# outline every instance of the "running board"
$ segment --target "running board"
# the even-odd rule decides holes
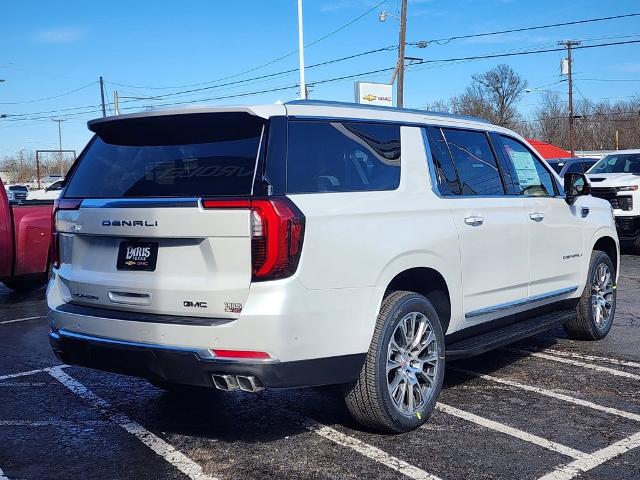
[[[458,341],[446,346],[446,360],[455,360],[475,356],[549,330],[562,325],[571,319],[575,317],[576,313],[575,309],[556,311],[503,327],[482,334]]]

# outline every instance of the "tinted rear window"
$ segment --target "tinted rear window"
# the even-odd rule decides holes
[[[69,183],[65,196],[85,198],[178,197],[247,195],[251,193],[256,160],[263,126],[263,119],[243,113],[222,113],[218,114],[196,114],[152,117],[116,121],[95,125],[96,136],[79,162]]]
[[[504,195],[505,193],[497,163],[486,135],[484,132],[446,128],[442,130],[452,156],[460,180],[463,195]]]
[[[290,121],[288,129],[287,177],[287,193],[345,192],[387,190],[394,190],[400,185],[400,126],[388,124],[333,122],[328,121]]]

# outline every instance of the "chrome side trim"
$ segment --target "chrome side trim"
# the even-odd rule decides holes
[[[573,293],[578,290],[578,286],[575,286],[552,291],[544,294],[536,295],[527,299],[522,299],[472,311],[465,314],[465,318],[471,318],[501,311],[522,306],[533,303]]]
[[[521,299],[518,300],[480,309],[471,312],[465,313],[465,318],[471,318],[492,313],[517,307],[525,305],[528,303],[528,299]]]
[[[578,286],[573,286],[575,287],[570,287],[553,291],[548,293],[534,296],[529,298],[528,303],[536,302],[538,301],[545,300],[559,296],[573,293],[578,290]]]

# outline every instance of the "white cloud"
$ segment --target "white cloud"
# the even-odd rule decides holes
[[[636,73],[640,72],[640,63],[635,63],[627,62],[616,66],[616,70],[623,72],[632,73]]]
[[[59,28],[41,31],[36,34],[34,38],[37,42],[44,43],[69,43],[77,41],[84,37],[86,34],[86,30],[82,28],[68,27]]]

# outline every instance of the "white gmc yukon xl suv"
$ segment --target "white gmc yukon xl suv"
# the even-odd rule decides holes
[[[477,119],[390,108],[308,101],[255,107],[203,108],[139,113],[90,121],[94,136],[70,172],[68,183],[56,204],[52,276],[47,290],[52,348],[65,363],[139,376],[169,391],[183,385],[246,391],[343,383],[346,402],[355,419],[371,428],[397,433],[416,428],[430,416],[442,386],[446,361],[469,357],[564,324],[571,338],[594,340],[606,336],[614,319],[620,251],[610,204],[589,195],[589,183],[583,174],[568,174],[564,185],[528,144],[515,133]]]
[[[592,190],[593,195],[607,200],[611,203],[614,213],[619,237],[621,241],[631,243],[640,253],[640,150],[624,150],[605,156],[588,171],[588,176],[593,185]]]

